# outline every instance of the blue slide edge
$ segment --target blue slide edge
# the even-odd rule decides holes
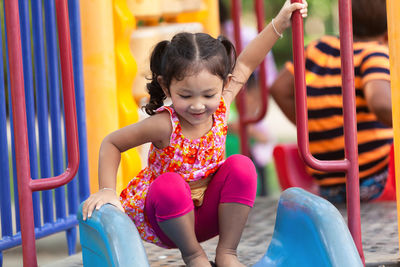
[[[109,266],[118,267],[141,266],[145,267],[149,266],[147,256],[142,241],[134,224],[129,217],[114,206],[110,204],[103,205],[99,210],[95,210],[90,218],[83,222],[82,216],[83,202],[80,206],[78,215],[80,238],[82,249],[83,266],[87,267],[96,266]]]
[[[274,232],[271,242],[266,253],[253,267],[282,266],[288,267],[293,266],[327,266],[340,267],[345,266],[362,267],[363,265],[351,235],[345,222],[339,211],[331,203],[324,199],[299,188],[294,187],[288,189],[283,192],[279,201]]]

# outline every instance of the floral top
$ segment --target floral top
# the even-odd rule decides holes
[[[126,213],[134,222],[139,232],[142,239],[148,242],[153,243],[162,247],[166,247],[156,235],[149,222],[144,214],[144,209],[147,192],[152,182],[160,175],[167,172],[175,172],[180,174],[185,181],[189,182],[198,181],[206,178],[215,173],[224,161],[225,143],[227,131],[226,118],[226,107],[223,98],[221,98],[220,104],[213,116],[213,125],[210,131],[203,136],[197,139],[191,140],[183,136],[180,123],[176,111],[171,107],[161,107],[155,112],[160,112],[166,110],[170,113],[173,128],[170,140],[170,145],[160,150],[152,144],[150,148],[148,158],[148,166],[129,182],[128,187],[121,192],[120,199]]]

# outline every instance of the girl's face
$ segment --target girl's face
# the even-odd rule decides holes
[[[180,81],[173,79],[171,82],[169,91],[172,102],[175,110],[179,116],[182,124],[187,124],[194,127],[209,126],[212,121],[212,114],[215,112],[219,105],[223,89],[223,80],[217,76],[210,73],[206,70],[203,70],[198,73],[187,77]]]

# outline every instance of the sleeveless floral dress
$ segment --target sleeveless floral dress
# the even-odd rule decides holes
[[[219,106],[213,116],[213,125],[210,131],[203,136],[197,139],[191,140],[183,136],[180,123],[177,115],[175,111],[172,107],[161,107],[155,112],[160,112],[166,110],[170,113],[173,129],[170,140],[170,145],[160,150],[151,144],[148,159],[148,166],[129,182],[128,187],[121,192],[120,199],[127,215],[132,219],[136,226],[142,239],[146,241],[162,247],[166,247],[158,238],[144,214],[145,201],[148,190],[152,182],[160,175],[167,172],[174,172],[180,174],[186,182],[191,182],[203,180],[209,178],[211,174],[215,173],[224,161],[225,143],[227,131],[226,118],[226,106],[222,97]]]

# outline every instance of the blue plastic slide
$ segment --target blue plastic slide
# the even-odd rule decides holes
[[[338,210],[329,202],[300,188],[290,188],[283,192],[279,201],[275,226],[273,237],[266,253],[260,261],[256,263],[253,267],[263,267],[272,266],[276,267],[307,266],[323,267],[327,266],[337,267],[350,266],[354,267],[363,266],[355,245],[346,224]]]
[[[80,237],[82,248],[83,266],[88,267],[100,267],[104,266],[121,267],[125,267],[136,266],[145,267],[149,266],[148,260],[139,234],[134,224],[128,216],[110,204],[103,205],[99,210],[93,212],[92,216],[84,222],[82,218],[82,203],[78,214]]]

